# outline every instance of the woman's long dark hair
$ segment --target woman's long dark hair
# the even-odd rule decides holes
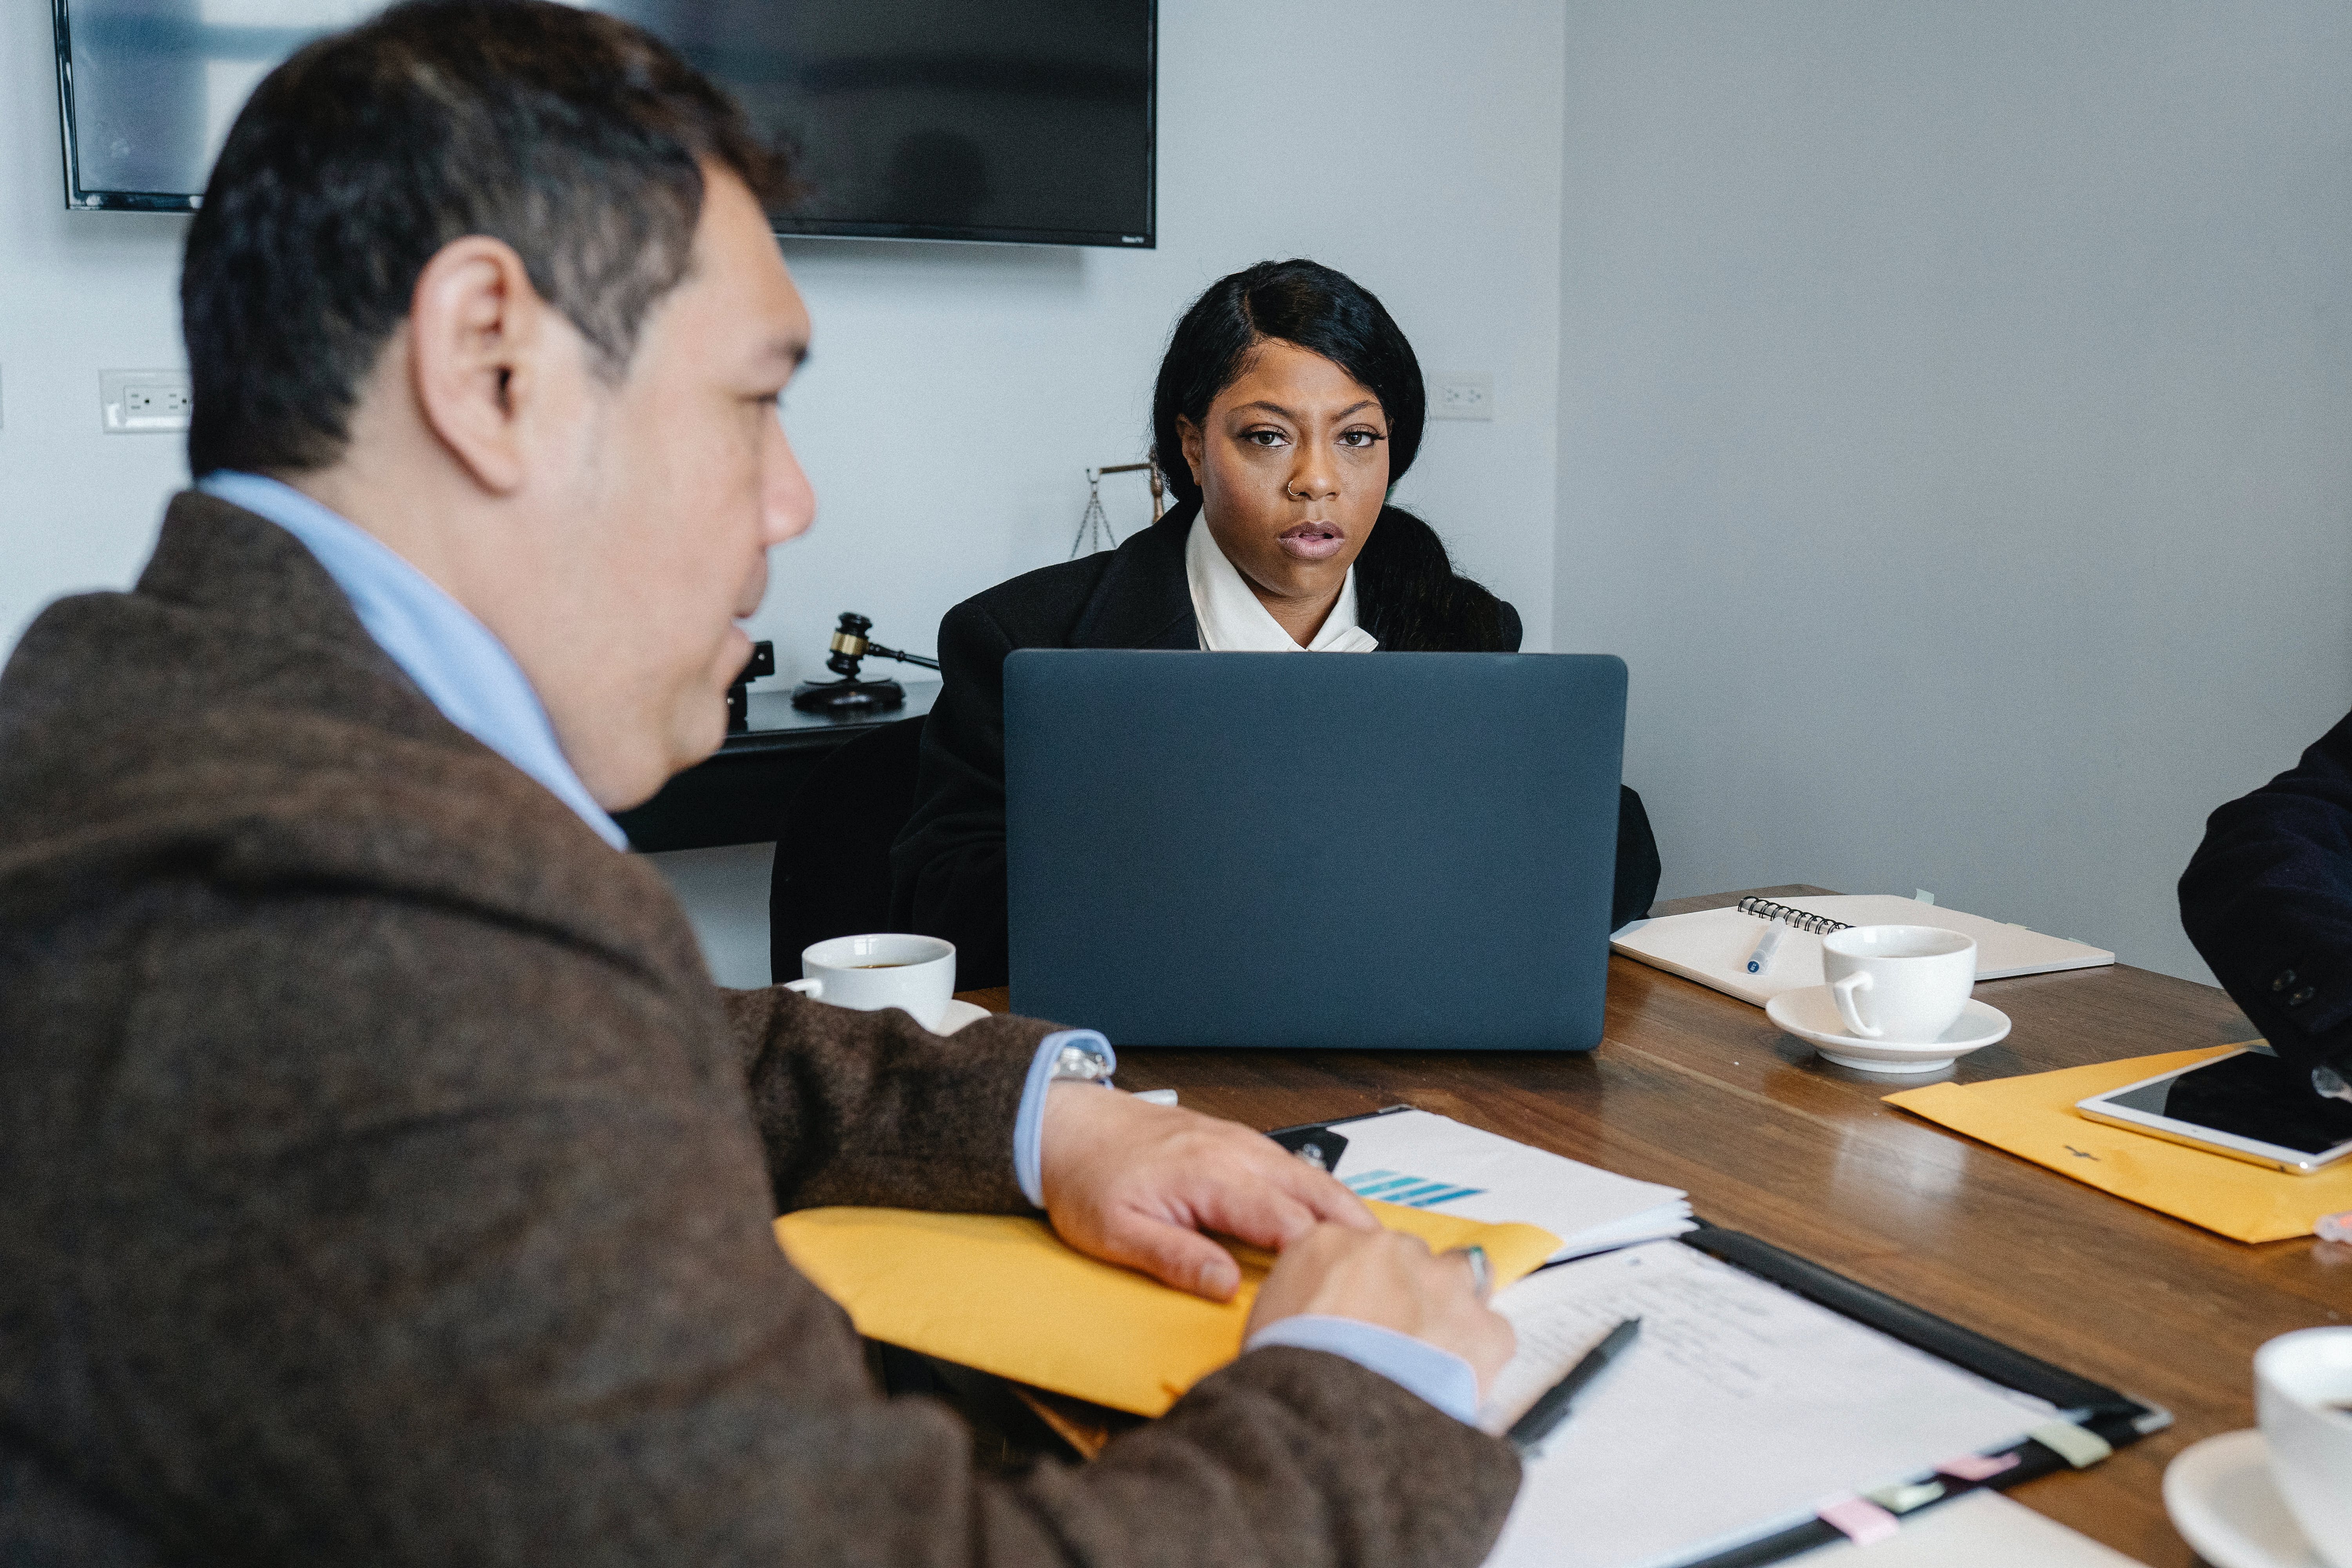
[[[1183,458],[1179,417],[1203,425],[1212,401],[1242,375],[1250,352],[1267,339],[1286,342],[1329,360],[1376,395],[1388,420],[1391,484],[1402,477],[1417,455],[1426,415],[1423,378],[1409,342],[1376,298],[1344,274],[1307,259],[1263,262],[1213,283],[1178,321],[1160,370],[1153,400],[1154,458],[1181,502],[1171,521],[1185,522],[1197,512],[1202,495]],[[1355,564],[1360,622],[1384,648],[1400,651],[1485,651],[1504,647],[1500,602],[1483,586],[1455,574],[1443,542],[1425,521],[1401,508],[1384,504]]]

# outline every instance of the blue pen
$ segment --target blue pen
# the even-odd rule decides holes
[[[1746,967],[1748,973],[1761,973],[1768,966],[1788,928],[1776,921],[1769,924],[1765,933],[1748,960]]]

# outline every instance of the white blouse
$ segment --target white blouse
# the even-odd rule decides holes
[[[1274,617],[1215,542],[1203,518],[1195,517],[1188,537],[1185,558],[1187,578],[1202,649],[1213,651],[1255,651],[1368,652],[1377,649],[1379,641],[1358,626],[1354,570],[1351,565],[1338,599],[1310,644],[1303,648]]]

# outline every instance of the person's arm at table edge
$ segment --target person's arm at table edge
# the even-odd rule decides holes
[[[2306,1068],[2328,1067],[2352,1077],[2352,717],[2347,717],[2305,752],[2298,764],[2261,788],[2216,810],[2179,887],[2184,930],[2229,994],[2284,1058]]]
[[[1050,1024],[1003,1016],[975,1021],[950,1037],[930,1034],[902,1011],[857,1012],[825,1005],[773,986],[719,993],[741,1055],[746,1091],[768,1166],[778,1212],[833,1205],[891,1206],[964,1212],[1020,1213],[1029,1208],[1017,1179],[1013,1142],[1024,1091]]]

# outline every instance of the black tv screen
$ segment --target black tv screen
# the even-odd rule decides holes
[[[772,216],[778,233],[1142,247],[1154,244],[1155,0],[599,0],[593,7],[647,26],[733,91],[762,131],[792,150],[804,195]],[[68,205],[77,208],[193,211],[229,122],[261,76],[306,40],[373,14],[382,0],[54,0]]]

